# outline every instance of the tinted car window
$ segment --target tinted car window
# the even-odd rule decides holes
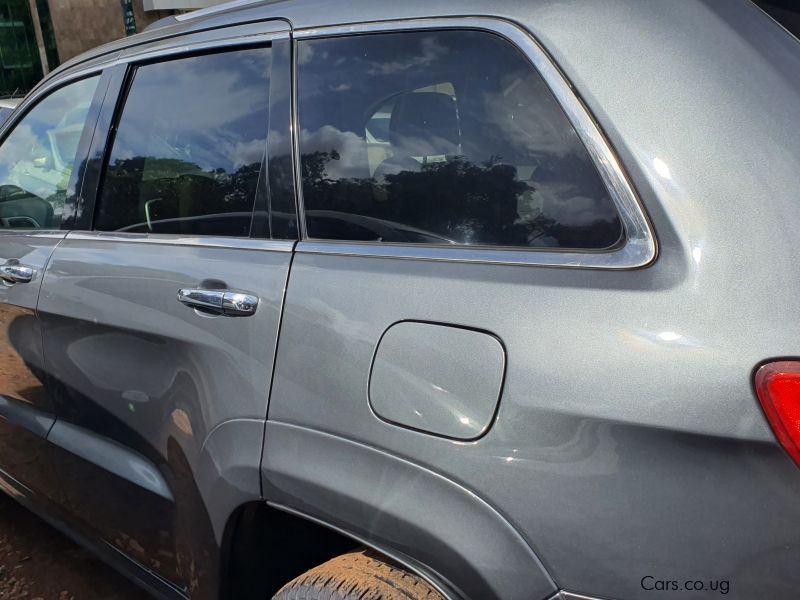
[[[542,79],[522,53],[507,41],[488,32],[451,30],[354,36],[299,41],[298,80],[301,164],[307,235],[312,238],[416,243],[602,249],[616,245],[622,236],[622,225],[600,177],[576,133]]]
[[[14,128],[0,146],[0,228],[42,229],[60,227],[68,183],[75,165],[79,141],[84,129],[91,102],[100,77],[92,77],[68,85],[58,89],[36,104]]]
[[[265,150],[268,125],[270,49],[259,48],[198,56],[141,66],[136,71],[121,114],[95,216],[95,228],[99,230],[147,233],[168,233],[194,235],[249,236],[256,187]]]

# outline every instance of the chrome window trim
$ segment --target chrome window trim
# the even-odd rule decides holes
[[[580,268],[624,269],[647,266],[657,257],[656,238],[640,201],[605,136],[566,78],[539,43],[526,31],[510,21],[485,17],[456,17],[391,21],[301,29],[293,32],[293,37],[298,40],[362,34],[423,30],[466,29],[481,30],[501,36],[518,48],[529,60],[542,77],[581,139],[597,169],[618,212],[624,228],[624,244],[608,250],[600,251],[458,246],[443,246],[309,239],[304,236],[297,246],[297,252],[317,254],[352,255],[393,258]],[[298,186],[299,206],[303,209],[302,188]],[[298,126],[295,93],[295,132]],[[295,153],[299,161],[299,143]]]
[[[93,231],[71,231],[66,234],[66,240],[147,244],[173,246],[184,246],[200,248],[215,248],[285,252],[290,253],[294,248],[296,242],[292,240],[279,240],[217,236],[186,236],[178,234],[147,234]]]
[[[625,247],[612,251],[594,251],[547,250],[461,245],[425,245],[379,242],[350,242],[346,241],[309,239],[298,242],[296,250],[299,253],[356,256],[413,260],[538,266],[549,267],[622,269],[643,266],[651,261],[638,264],[628,264],[624,251]]]
[[[0,229],[0,237],[17,237],[51,239],[62,239],[67,235],[67,231],[48,229]]]

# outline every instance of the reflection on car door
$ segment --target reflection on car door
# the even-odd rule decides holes
[[[55,407],[45,391],[41,330],[35,311],[45,268],[54,249],[64,236],[59,230],[64,206],[80,175],[74,167],[86,154],[99,103],[100,75],[95,75],[65,84],[56,83],[53,91],[23,109],[27,113],[12,126],[0,145],[0,474],[6,481],[5,489],[15,494],[36,494],[56,499],[59,487],[51,464],[46,437],[55,420]],[[67,107],[71,109],[70,134],[58,136]]]
[[[45,440],[54,419],[54,408],[44,392],[41,333],[35,310],[44,268],[55,246],[64,235],[54,232],[50,235],[21,234],[17,235],[1,232],[0,237],[0,327],[0,468],[4,477],[13,477],[12,485],[20,483],[32,492],[49,494],[53,477]]]
[[[195,592],[219,565],[213,549],[219,545],[223,524],[209,522],[206,496],[235,484],[220,480],[202,452],[214,435],[234,426],[253,433],[253,439],[240,439],[242,451],[259,457],[281,307],[294,241],[250,238],[255,206],[261,206],[270,99],[271,46],[228,49],[219,53],[185,54],[129,67],[123,90],[126,99],[113,118],[102,181],[95,194],[94,228],[71,232],[54,253],[46,273],[39,305],[50,389],[57,402],[60,417],[49,438],[64,451],[56,457],[78,525],[180,588]],[[84,198],[92,198],[92,190],[84,188]],[[115,103],[108,99],[102,113]]]

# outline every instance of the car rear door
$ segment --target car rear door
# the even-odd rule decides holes
[[[20,108],[22,114],[4,127],[0,144],[0,471],[15,493],[45,495],[57,500],[59,487],[51,466],[46,437],[55,419],[55,407],[45,390],[40,324],[35,311],[45,268],[54,249],[66,234],[60,230],[65,208],[74,198],[94,125],[108,79],[97,70],[62,77],[51,81]]]
[[[116,68],[115,80],[119,93],[109,95],[103,107],[85,175],[82,198],[69,234],[54,254],[46,271],[39,304],[50,393],[56,399],[59,419],[49,438],[59,448],[58,465],[76,522],[85,532],[106,542],[180,589],[196,591],[215,577],[225,519],[237,504],[260,497],[258,466],[280,313],[293,247],[293,193],[269,187],[266,166],[267,135],[288,140],[289,106],[274,78],[288,80],[289,67],[286,25],[259,24],[187,37],[128,53]],[[277,205],[288,197],[288,211]],[[270,205],[281,217],[272,219]]]
[[[490,19],[439,19],[427,21],[353,25],[297,31],[297,125],[304,232],[297,247],[285,304],[264,448],[264,492],[268,499],[344,530],[405,560],[410,557],[431,571],[446,575],[464,598],[550,598],[555,585],[520,532],[542,531],[529,521],[543,512],[532,489],[548,480],[543,466],[559,436],[548,430],[554,413],[569,410],[592,386],[591,364],[600,364],[590,340],[613,337],[623,304],[599,313],[589,307],[609,307],[608,286],[637,286],[634,269],[654,259],[655,245],[640,207],[601,135],[564,80],[535,43],[512,24]]]

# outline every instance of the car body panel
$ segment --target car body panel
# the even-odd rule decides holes
[[[291,255],[291,243],[262,241],[260,249],[212,246],[184,244],[151,236],[144,243],[135,236],[70,234],[54,255],[45,278],[39,306],[51,393],[59,405],[59,420],[50,437],[63,451],[58,460],[71,508],[86,529],[118,547],[174,583],[188,585],[188,573],[179,566],[191,564],[194,553],[219,543],[196,481],[205,442],[217,427],[234,420],[248,419],[263,423],[282,301]],[[176,295],[179,288],[203,287],[210,278],[224,283],[226,288],[246,290],[260,298],[257,314],[247,318],[205,315],[178,302]],[[261,498],[255,470],[248,484],[249,500]],[[183,546],[186,541],[202,534],[206,536],[202,546]],[[261,445],[238,449],[252,456],[256,463]],[[213,557],[207,565],[198,554],[196,569],[213,569]]]
[[[405,321],[393,325],[384,332],[376,349],[371,366],[368,386],[370,407],[380,418],[405,427],[454,439],[469,440],[482,436],[491,425],[501,393],[505,370],[506,355],[501,342],[490,333],[437,324]]]
[[[669,291],[657,299],[644,291],[661,268],[593,276],[587,272],[312,255],[300,251],[295,259],[286,304],[269,419],[317,430],[387,452],[452,479],[481,498],[487,499],[521,531],[560,587],[611,597],[640,597],[640,579],[663,564],[678,573],[733,577],[729,570],[746,556],[768,558],[776,547],[797,548],[797,496],[800,486],[794,465],[775,444],[749,388],[750,367],[767,348],[733,352],[689,336],[709,317],[680,313],[680,322],[643,324],[641,311],[670,312],[678,299]],[[370,413],[365,392],[372,356],[387,323],[406,318],[453,323],[468,327],[487,326],[502,339],[509,355],[506,381],[497,419],[489,433],[476,443],[457,443],[391,426]],[[750,570],[737,569],[732,597],[750,598],[764,588],[763,563],[754,562]],[[788,597],[795,582],[784,564],[768,582],[774,597]],[[546,323],[569,323],[582,333],[569,339]],[[694,399],[691,411],[677,410],[671,396]],[[652,369],[653,362],[680,370],[683,380],[672,379],[672,369]],[[575,547],[593,558],[588,562],[575,559]],[[496,310],[498,284],[503,288],[502,310]],[[265,454],[265,480],[270,481],[270,458]],[[697,395],[697,380],[705,381],[702,397]],[[784,558],[791,565],[795,553],[787,551]],[[321,498],[309,489],[304,498]],[[611,543],[624,533],[625,544]],[[769,503],[773,511],[755,510]],[[604,340],[615,340],[613,351]]]
[[[345,437],[271,420],[267,424],[264,458],[265,494],[271,501],[320,520],[390,552],[399,559],[410,557],[447,582],[449,592],[455,597],[520,599],[549,597],[556,588],[527,543],[490,503],[452,480],[424,467],[373,447],[355,443]]]
[[[180,51],[186,35],[206,45],[252,43],[259,34],[313,36],[318,28],[338,26],[338,34],[426,25],[426,19],[493,20],[528,32],[547,54],[604,136],[658,236],[658,258],[644,268],[611,270],[535,266],[535,254],[503,265],[507,253],[432,255],[425,246],[379,248],[311,241],[272,246],[251,240],[232,249],[201,239],[148,241],[125,235],[69,234],[52,257],[39,305],[48,381],[58,418],[51,435],[59,477],[68,483],[66,506],[81,514],[85,531],[96,533],[144,567],[169,579],[181,552],[219,551],[226,521],[240,504],[264,499],[371,544],[434,580],[450,597],[509,598],[582,597],[649,598],[641,578],[730,579],[729,598],[794,598],[798,588],[800,475],[776,441],[751,390],[752,371],[766,359],[800,355],[795,251],[800,181],[800,44],[747,0],[478,1],[451,3],[298,0],[240,3],[183,16],[173,24],[100,48],[66,64],[24,101],[23,108],[60,81],[113,65],[122,74],[128,62]],[[369,407],[368,378],[380,337],[392,324],[410,319],[492,332],[506,348],[506,373],[499,407],[488,432],[476,441],[455,441],[399,427],[378,418]],[[211,276],[260,295],[268,309],[251,320],[201,317],[175,301],[175,291]],[[163,590],[213,598],[219,573],[213,556],[197,561],[205,575],[197,590],[179,578]],[[41,435],[53,422],[5,401],[6,425]],[[99,171],[90,165],[77,206],[76,228],[88,228]],[[36,303],[18,298],[8,318],[31,319]],[[92,147],[93,159],[102,158],[107,121]],[[109,514],[102,502],[131,503],[122,515]],[[160,545],[170,557],[156,566],[147,553]]]
[[[614,273],[416,260],[413,252],[364,257],[358,248],[314,241],[299,243],[288,291],[269,419],[338,436],[432,469],[491,502],[519,529],[559,588],[611,598],[647,598],[641,577],[666,571],[694,578],[731,580],[730,598],[792,597],[799,583],[794,566],[800,557],[797,499],[800,483],[795,467],[776,443],[750,388],[753,368],[768,357],[797,355],[796,282],[785,279],[776,290],[776,273],[791,272],[796,233],[784,220],[796,213],[800,180],[798,43],[748,3],[600,3],[502,4],[491,8],[533,31],[574,85],[622,159],[659,237],[659,259],[647,268]],[[459,444],[392,427],[370,413],[365,391],[371,360],[381,335],[390,324],[407,318],[491,330],[508,348],[508,374],[495,424],[479,442]],[[296,28],[323,25],[324,3],[314,4],[321,10],[290,17]],[[369,17],[416,17],[414,5],[375,8]],[[470,12],[470,2],[436,9]],[[677,41],[675,31],[694,31],[690,42]],[[771,240],[754,246],[746,240]]]
[[[141,44],[131,51],[113,53],[110,62],[99,57],[86,66],[90,73],[102,68],[107,92],[95,108],[96,126],[85,142],[79,184],[65,211],[63,228],[72,230],[48,271],[39,310],[47,354],[48,393],[57,407],[58,419],[48,436],[60,477],[66,525],[83,538],[96,539],[112,553],[122,555],[150,588],[162,589],[164,596],[216,597],[221,586],[222,540],[230,516],[244,503],[261,500],[259,466],[270,380],[282,303],[294,242],[261,239],[134,233],[99,234],[91,231],[95,200],[103,175],[104,163],[130,64],[206,51],[214,43],[224,47],[268,45],[287,26],[266,24],[208,31],[153,47]],[[221,286],[254,294],[260,300],[255,315],[240,319],[204,313],[178,302],[178,289]],[[57,81],[81,76],[85,71],[72,69],[55,75]],[[281,131],[278,115],[272,128]],[[288,129],[288,111],[282,128]]]
[[[31,282],[11,283],[0,281],[0,380],[0,469],[14,476],[22,484],[32,491],[45,495],[57,494],[51,486],[54,475],[51,452],[45,439],[55,421],[56,407],[45,390],[45,371],[42,348],[41,326],[36,316],[36,307],[45,268],[55,248],[66,234],[57,232],[44,233],[34,236],[4,232],[0,237],[0,263],[14,262],[35,269]]]

